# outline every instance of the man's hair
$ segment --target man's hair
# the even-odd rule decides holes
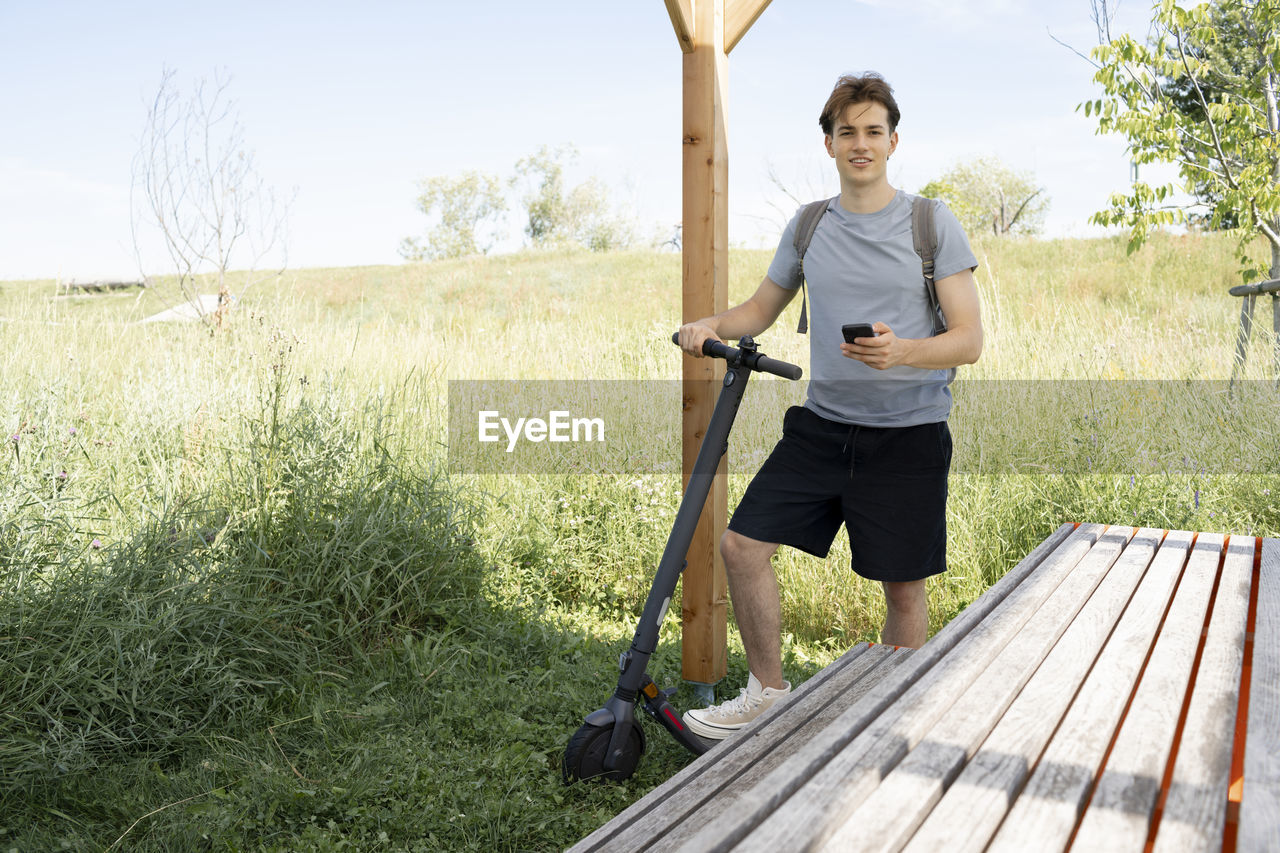
[[[861,76],[847,75],[840,77],[820,115],[820,125],[825,135],[832,136],[835,123],[840,119],[848,106],[855,103],[876,102],[884,106],[888,112],[889,124],[889,132],[894,132],[900,118],[900,111],[894,98],[892,89],[882,76],[874,72],[867,72]]]

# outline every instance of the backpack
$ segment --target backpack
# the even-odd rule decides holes
[[[936,206],[933,199],[915,196],[912,201],[912,233],[914,249],[921,259],[924,282],[932,310],[933,326],[932,334],[936,336],[946,331],[946,322],[937,297],[934,279],[934,256],[937,246],[937,238],[934,218]],[[802,298],[802,307],[797,331],[801,334],[807,333],[808,326],[803,259],[821,218],[834,198],[809,203],[800,212],[797,221],[794,244],[800,263]]]

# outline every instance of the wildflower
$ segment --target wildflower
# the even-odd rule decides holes
[[[1194,508],[1198,510],[1200,503],[1200,490],[1196,489],[1194,492]]]
[[[77,429],[74,427],[70,427],[69,430],[69,435],[71,436],[75,436],[79,433],[77,433]]]
[[[100,539],[95,538],[90,542],[90,547],[95,550],[98,550],[102,548],[102,543]]]

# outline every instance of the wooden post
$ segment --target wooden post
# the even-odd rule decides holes
[[[682,315],[686,323],[727,309],[728,267],[728,153],[726,131],[727,55],[767,6],[770,0],[664,0],[683,53],[683,150]],[[682,669],[685,680],[706,685],[714,684],[726,674],[727,586],[717,544],[727,522],[725,466],[723,460],[687,556],[688,566],[682,578]],[[683,471],[687,483],[719,389],[724,365],[720,360],[684,358]]]
[[[1273,344],[1273,365],[1276,385],[1280,388],[1280,293],[1272,292],[1273,329],[1274,335]]]
[[[1257,296],[1270,293],[1272,299],[1273,325],[1275,336],[1273,348],[1273,361],[1276,385],[1280,388],[1280,279],[1273,279],[1254,284],[1236,286],[1229,289],[1229,295],[1243,297],[1234,363],[1230,384],[1231,388],[1244,369],[1247,361],[1248,349],[1253,326],[1253,313]]]
[[[1247,361],[1248,351],[1252,329],[1254,304],[1257,296],[1251,293],[1244,296],[1242,302],[1242,308],[1237,336],[1237,342],[1231,381],[1232,385],[1244,369]]]

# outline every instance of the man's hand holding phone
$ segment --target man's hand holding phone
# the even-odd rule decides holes
[[[873,324],[863,323],[851,323],[842,326],[842,334],[845,342],[840,345],[841,353],[849,358],[860,361],[877,370],[882,370],[902,363],[906,356],[906,347],[907,341],[897,338],[890,327],[881,321]]]
[[[875,337],[875,332],[872,324],[866,323],[851,323],[842,325],[842,334],[845,342],[852,345],[856,344],[856,338],[868,338]]]

